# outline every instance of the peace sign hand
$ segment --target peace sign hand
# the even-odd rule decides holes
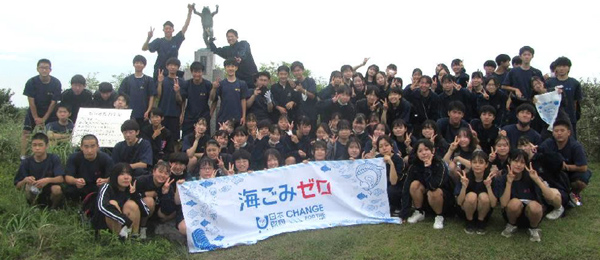
[[[467,178],[466,173],[462,170],[457,170],[458,175],[460,176],[461,180],[460,179],[463,188],[467,187],[469,183],[469,179]]]
[[[434,134],[430,139],[430,140],[435,146],[435,140],[437,136],[437,134]]]
[[[386,111],[387,111],[389,107],[388,103],[388,99],[386,98],[383,103],[383,110]]]
[[[496,151],[492,145],[491,149],[491,153],[489,155],[489,160],[487,161],[492,162],[494,162],[495,161],[497,156]]]
[[[226,175],[229,176],[233,175],[235,174],[234,167],[233,163],[229,163],[229,167],[226,170]]]
[[[412,139],[411,141],[412,133],[408,133],[406,136],[405,140],[404,142],[407,147],[409,147],[411,143]]]
[[[222,156],[219,156],[217,159],[218,165],[217,163],[218,167],[218,168],[223,169],[225,169],[224,162],[222,158]]]
[[[136,191],[137,180],[135,180],[132,184],[130,181],[129,190],[130,194],[134,194]]]
[[[512,183],[514,181],[515,177],[515,175],[512,170],[510,166],[511,165],[507,165],[508,174],[507,175],[507,183]]]
[[[158,79],[157,79],[159,83],[162,83],[164,80],[164,71],[163,69],[159,69],[158,72]]]
[[[453,151],[457,149],[459,144],[458,137],[459,136],[455,136],[454,142],[451,143],[449,149]]]
[[[174,84],[173,88],[176,93],[180,91],[180,87],[179,83],[178,78],[175,78],[174,80]]]
[[[168,178],[170,179],[168,180],[163,184],[162,189],[162,194],[167,194],[169,192],[171,184],[176,180],[172,178]]]
[[[491,187],[491,186],[493,179],[494,178],[495,178],[497,174],[497,170],[495,171],[491,171],[487,178],[484,181],[484,185],[487,187]]]
[[[531,161],[529,164],[529,167],[526,166],[525,169],[529,172],[530,178],[537,182],[538,180],[539,182],[539,176],[536,170],[533,168],[532,163]]]

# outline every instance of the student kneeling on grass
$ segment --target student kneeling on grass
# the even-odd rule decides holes
[[[98,140],[96,136],[89,134],[82,137],[80,146],[81,151],[71,154],[68,159],[66,165],[66,170],[65,181],[67,185],[65,188],[65,195],[67,198],[79,201],[86,197],[90,193],[98,191],[99,187],[108,182],[109,175],[114,165],[113,161],[109,155],[99,150]]]
[[[170,190],[170,186],[174,181],[174,179],[170,178],[170,165],[166,162],[162,160],[157,162],[152,171],[152,175],[143,175],[136,178],[135,190],[141,193],[144,204],[148,206],[149,210],[148,216],[140,219],[140,239],[146,239],[147,223],[148,219],[156,212],[159,219],[164,222],[174,218],[175,208],[170,203],[162,204],[163,199],[167,201],[173,200],[173,194],[169,192]]]
[[[415,223],[424,220],[425,216],[425,212],[424,208],[430,207],[435,214],[434,229],[443,229],[444,215],[451,215],[455,202],[452,192],[453,188],[453,183],[449,176],[449,171],[447,165],[439,158],[435,156],[434,144],[429,139],[421,139],[415,145],[413,151],[416,155],[414,161],[408,170],[408,175],[403,189],[402,208],[401,218],[403,218],[408,215],[408,209],[412,200],[415,210],[412,215],[408,220],[409,223]]]
[[[132,234],[133,237],[139,237],[140,219],[149,215],[150,211],[143,201],[141,193],[135,190],[136,183],[133,180],[132,174],[133,170],[129,164],[123,163],[119,163],[114,166],[108,183],[104,184],[100,189],[98,196],[98,206],[100,214],[95,214],[95,217],[102,218],[96,222],[100,224],[100,229],[110,229],[113,233],[118,234],[120,239],[126,239]]]
[[[488,173],[487,171],[488,165],[488,155],[484,152],[480,150],[473,153],[471,159],[471,166],[470,171],[466,172],[459,170],[458,174],[460,178],[460,182],[455,186],[455,193],[457,204],[461,210],[459,213],[465,218],[466,222],[465,233],[472,234],[476,233],[480,235],[485,234],[485,227],[492,213],[492,209],[497,205],[497,199],[493,191],[493,178],[499,173],[496,167]]]
[[[59,157],[54,154],[47,153],[48,143],[48,137],[42,133],[38,133],[32,136],[31,147],[33,155],[22,160],[18,171],[14,179],[14,184],[17,189],[25,189],[26,197],[29,204],[34,205],[49,205],[53,208],[57,208],[62,203],[63,197],[63,192],[60,184],[64,183],[64,171]]]
[[[555,199],[560,200],[560,193],[555,189],[551,189],[543,183],[537,172],[529,161],[529,156],[526,151],[520,150],[513,150],[509,158],[508,173],[498,178],[496,183],[495,192],[497,197],[500,197],[500,203],[503,210],[503,216],[507,222],[505,229],[501,234],[506,237],[511,237],[519,227],[529,228],[530,237],[530,241],[537,242],[541,242],[539,225],[542,219],[544,209],[542,203],[542,198],[552,204]]]

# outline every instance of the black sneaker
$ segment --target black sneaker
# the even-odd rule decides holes
[[[477,220],[476,227],[476,233],[479,235],[485,235],[486,233],[486,223],[483,221]]]
[[[393,210],[391,213],[391,217],[398,218],[400,217],[400,210],[396,209],[397,210]]]
[[[465,233],[470,234],[474,234],[476,232],[475,221],[476,220],[470,220],[472,221],[467,220],[466,224],[465,229],[464,228]]]

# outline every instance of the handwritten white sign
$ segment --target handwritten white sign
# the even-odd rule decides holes
[[[80,143],[82,137],[87,134],[94,134],[99,140],[99,147],[114,147],[116,144],[124,139],[120,129],[123,122],[131,118],[132,109],[111,109],[89,108],[80,108],[73,132],[72,138],[72,142],[75,146]]]

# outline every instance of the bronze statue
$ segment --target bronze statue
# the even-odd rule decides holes
[[[203,39],[208,49],[209,47],[210,40],[214,38],[213,29],[213,17],[218,13],[219,5],[216,5],[216,8],[215,12],[211,13],[209,8],[208,6],[204,6],[201,13],[196,10],[195,5],[194,3],[193,6],[193,10],[195,14],[200,16],[201,18],[202,25],[203,29]]]

